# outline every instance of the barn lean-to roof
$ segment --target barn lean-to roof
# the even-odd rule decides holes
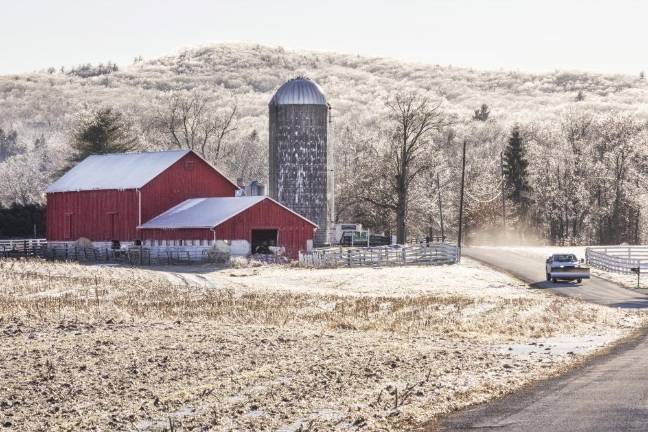
[[[271,198],[266,196],[248,196],[246,197],[230,197],[198,198],[188,199],[139,226],[138,229],[178,229],[213,228],[221,224],[244,211],[265,200],[269,200],[297,216],[315,227],[316,224]]]
[[[193,154],[204,161],[199,155],[189,150],[172,150],[167,151],[94,155],[89,156],[71,169],[47,188],[46,193],[100,190],[124,190],[141,188],[189,153]],[[213,166],[206,162],[211,167],[230,183],[236,187],[235,183],[230,180]]]

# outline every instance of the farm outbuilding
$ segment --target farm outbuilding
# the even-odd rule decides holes
[[[238,186],[192,151],[176,151],[101,155],[88,157],[51,185],[47,191],[47,243],[71,243],[81,238],[87,238],[95,245],[121,247],[136,243],[158,247],[173,247],[210,246],[217,240],[244,242],[251,252],[259,250],[267,252],[270,246],[282,247],[288,256],[295,257],[312,242],[317,225],[309,220],[271,198],[263,196],[236,197]]]
[[[189,198],[208,197],[234,197],[237,185],[191,150],[171,151],[99,155],[90,156],[71,169],[47,189],[47,241],[72,241],[84,237],[96,242],[132,242],[139,239],[137,226],[168,209]]]
[[[270,246],[283,248],[287,256],[296,258],[299,251],[305,249],[308,242],[312,241],[317,225],[269,197],[259,196],[250,197],[220,198],[203,198],[189,199],[154,218],[139,227],[144,243],[156,246],[163,246],[169,244],[177,245],[181,242],[185,244],[205,244],[217,240],[245,240],[249,243],[251,252],[268,252]]]

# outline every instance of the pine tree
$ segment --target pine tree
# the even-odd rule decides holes
[[[508,192],[508,199],[519,208],[520,216],[526,216],[529,208],[529,193],[531,189],[529,185],[527,168],[528,164],[525,146],[518,126],[515,126],[512,131],[507,146],[504,151],[504,164],[503,168],[506,188]]]
[[[18,143],[18,133],[14,130],[10,130],[5,133],[1,127],[0,130],[0,162],[5,160],[11,157],[21,153]]]
[[[490,112],[489,108],[487,104],[482,104],[480,108],[480,109],[474,111],[474,113],[473,120],[480,121],[484,121],[484,122],[488,120],[490,113]]]
[[[134,150],[136,147],[137,138],[132,134],[130,126],[125,120],[121,113],[110,108],[106,108],[96,111],[93,115],[86,119],[80,121],[74,133],[74,139],[72,146],[75,152],[71,162],[78,162],[93,154],[98,154],[119,153]]]
[[[575,98],[576,103],[577,102],[580,102],[585,100],[585,95],[583,91],[581,90],[580,89]]]

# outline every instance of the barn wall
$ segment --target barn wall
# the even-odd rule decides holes
[[[121,191],[117,190],[103,190],[99,191],[63,192],[47,194],[47,240],[54,241],[76,240],[81,237],[85,237],[95,241],[108,241],[115,240],[130,241],[137,238],[136,228],[138,220],[138,201],[136,192],[132,190]],[[115,220],[115,234],[119,238],[113,238],[112,227],[112,220]]]
[[[286,254],[293,258],[297,258],[299,250],[306,250],[306,242],[314,237],[314,226],[273,202],[267,199],[254,206],[216,227],[216,239],[223,240],[244,240],[251,241],[251,229],[278,229],[278,245],[286,249]],[[145,229],[141,233],[144,240],[214,240],[214,233],[208,229],[181,229],[173,230]]]
[[[215,197],[231,197],[235,196],[236,187],[223,176],[193,153],[188,153],[141,189],[142,199],[142,223],[147,221],[174,206],[190,198]]]

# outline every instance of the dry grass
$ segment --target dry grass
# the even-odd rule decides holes
[[[4,341],[0,349],[0,420],[19,430],[161,430],[172,427],[177,430],[265,430],[396,429],[411,430],[434,415],[507,392],[535,378],[559,372],[579,355],[553,354],[542,349],[528,356],[517,356],[505,347],[553,337],[603,336],[606,342],[641,324],[637,315],[528,291],[515,286],[474,295],[458,289],[431,289],[422,294],[364,296],[283,290],[255,289],[252,278],[225,272],[210,280],[237,282],[219,289],[170,283],[162,273],[145,270],[85,266],[34,261],[0,261],[0,334]],[[265,272],[291,277],[314,278],[324,285],[328,273],[270,267],[254,270],[261,281]],[[462,271],[488,280],[485,270],[470,266]],[[387,280],[378,273],[374,273],[379,283]],[[595,347],[590,343],[583,354]]]

